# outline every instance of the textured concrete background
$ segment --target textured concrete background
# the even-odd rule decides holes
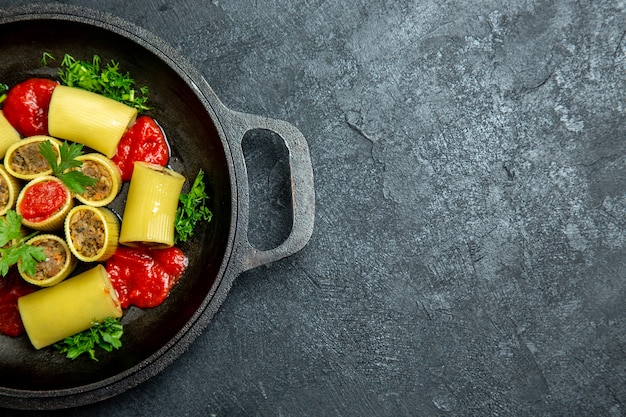
[[[114,399],[86,407],[47,414],[53,416],[528,416],[626,416],[626,141],[624,116],[626,104],[626,1],[518,1],[260,0],[114,1],[62,1],[114,13],[163,37],[196,66],[226,105],[234,109],[284,119],[296,125],[309,141],[316,180],[317,204],[316,231],[307,248],[292,257],[241,275],[218,315],[189,351],[157,377]],[[255,203],[253,241],[271,246],[287,233],[285,163],[280,143],[270,137],[248,145]],[[0,1],[1,7],[26,1]]]

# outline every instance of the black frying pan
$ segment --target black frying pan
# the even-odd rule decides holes
[[[289,123],[228,110],[219,100],[204,79],[177,53],[161,40],[142,29],[108,14],[65,5],[39,5],[0,10],[0,82],[12,85],[29,77],[56,77],[55,65],[45,68],[40,61],[44,50],[59,59],[66,53],[81,59],[89,59],[96,53],[107,63],[112,58],[133,75],[139,85],[149,85],[151,114],[165,130],[172,149],[171,167],[190,179],[201,167],[206,173],[214,220],[199,229],[194,239],[181,247],[189,257],[191,265],[163,305],[153,309],[128,309],[123,320],[125,331],[122,348],[109,354],[100,354],[98,363],[82,357],[71,362],[50,348],[36,351],[25,336],[12,338],[0,335],[0,407],[24,409],[53,409],[88,404],[116,395],[154,376],[179,356],[208,324],[224,300],[236,276],[248,269],[280,259],[299,251],[308,241],[313,230],[314,207],[313,175],[307,144],[301,133]],[[273,250],[259,251],[247,241],[249,212],[247,173],[241,145],[244,135],[254,129],[266,129],[276,133],[283,139],[289,152],[292,192],[292,231],[286,240]],[[125,194],[124,189],[115,203],[120,214]]]

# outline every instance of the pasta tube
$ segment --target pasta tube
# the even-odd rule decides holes
[[[118,144],[126,129],[135,121],[137,114],[137,109],[101,95],[78,88],[59,85],[54,89],[51,98],[48,116],[48,128],[50,135],[60,138],[80,143],[101,153],[110,158],[116,153]]]
[[[162,248],[174,246],[174,231],[177,206],[185,177],[167,168],[146,162],[135,162],[122,221],[119,243],[129,246],[147,245]]]
[[[17,131],[8,121],[4,115],[3,111],[0,109],[0,158],[3,158],[7,150],[12,144],[17,142],[21,139],[20,135]]]
[[[73,208],[68,214],[65,221],[65,234],[67,242],[72,253],[80,260],[84,262],[93,262],[104,261],[111,257],[115,251],[118,245],[119,229],[119,221],[115,214],[109,209],[100,207],[93,207],[85,205],[80,205]]]
[[[0,217],[6,214],[8,210],[12,209],[15,204],[21,186],[18,179],[9,174],[4,167],[5,166],[0,165]]]
[[[93,268],[52,287],[42,289],[29,294],[18,299],[18,309],[27,334],[34,347],[38,349],[48,346],[91,327],[93,322],[103,322],[107,317],[117,318],[122,316],[122,311],[115,290],[112,286],[104,266],[98,264]]]
[[[76,159],[83,162],[79,170],[90,177],[98,179],[97,182],[91,186],[85,187],[85,192],[75,196],[78,200],[84,204],[96,207],[100,207],[108,205],[118,194],[121,189],[122,181],[120,170],[110,159],[98,153],[88,153],[90,154],[79,155]]]
[[[4,165],[7,171],[15,177],[25,180],[31,180],[39,176],[52,174],[52,170],[47,161],[39,150],[39,143],[46,141],[50,141],[55,152],[59,156],[60,141],[52,137],[43,135],[38,135],[26,138],[14,143],[6,150],[6,154],[4,160]]]
[[[61,230],[66,216],[74,205],[74,200],[71,192],[61,180],[53,176],[43,176],[34,179],[27,183],[22,189],[17,197],[16,210],[17,214],[22,215],[22,224],[34,230],[47,231]]]
[[[18,270],[23,279],[32,284],[42,287],[47,287],[58,284],[66,278],[73,271],[77,264],[77,261],[72,254],[68,245],[64,240],[57,236],[52,234],[42,234],[29,239],[26,243],[29,245],[42,248],[46,257],[46,259],[37,263],[34,275],[30,275],[23,271],[21,265],[21,261],[18,261]]]

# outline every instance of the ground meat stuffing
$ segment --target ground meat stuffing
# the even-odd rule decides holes
[[[26,175],[44,172],[50,169],[50,166],[46,160],[41,154],[38,148],[40,142],[33,142],[19,147],[12,155],[10,166],[13,171],[17,173]]]
[[[87,210],[80,210],[73,215],[70,220],[70,235],[75,249],[81,254],[86,257],[96,256],[100,250],[104,247],[105,236],[104,225],[94,212]]]
[[[0,209],[5,208],[9,202],[9,188],[7,183],[4,179],[4,178],[0,177]]]
[[[41,240],[33,243],[33,245],[42,248],[46,257],[46,261],[38,262],[33,279],[42,281],[55,276],[61,271],[66,262],[67,254],[63,246],[59,242],[52,240]]]
[[[83,163],[80,169],[84,174],[98,180],[94,185],[85,187],[85,191],[82,195],[87,199],[93,201],[100,201],[107,197],[111,192],[113,185],[111,174],[100,164],[94,161],[86,160]]]

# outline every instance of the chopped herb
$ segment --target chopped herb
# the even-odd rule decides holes
[[[123,328],[119,318],[107,318],[100,323],[94,321],[90,328],[75,335],[66,338],[62,341],[53,345],[61,353],[65,354],[68,359],[74,359],[86,352],[92,360],[97,361],[96,354],[96,346],[110,353],[114,349],[119,349],[122,344],[120,340],[123,334]]]
[[[48,60],[54,60],[55,58],[48,52],[43,52],[42,57],[42,64],[45,66],[49,65],[48,64]]]
[[[128,72],[121,72],[119,63],[113,60],[102,67],[99,55],[94,55],[91,61],[78,60],[69,54],[65,54],[58,69],[58,73],[62,84],[67,86],[80,88],[97,93],[136,108],[139,111],[148,110],[147,102],[149,91],[147,85],[136,89],[135,82]],[[50,53],[43,53],[42,64],[47,65],[49,59],[55,59]]]
[[[205,189],[204,178],[204,171],[200,170],[197,175],[191,188],[189,193],[184,193],[179,196],[179,205],[177,210],[175,223],[176,237],[176,242],[183,242],[189,239],[193,234],[197,222],[203,220],[210,221],[212,217],[212,213],[205,204],[208,199]]]
[[[21,269],[30,276],[34,275],[37,263],[46,259],[46,257],[42,248],[26,244],[25,242],[37,234],[38,231],[26,236],[22,236],[22,216],[18,215],[15,210],[9,210],[0,224],[0,272],[4,277],[8,272],[10,267],[21,260]]]
[[[77,168],[82,165],[82,161],[75,159],[82,154],[83,145],[78,143],[69,144],[64,141],[59,148],[60,163],[57,160],[57,155],[52,146],[51,141],[47,140],[40,143],[38,147],[41,154],[46,160],[52,169],[54,175],[66,184],[71,191],[78,194],[84,193],[85,187],[94,185],[98,180],[72,168]]]

